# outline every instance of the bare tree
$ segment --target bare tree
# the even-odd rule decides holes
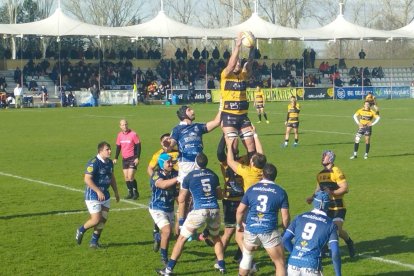
[[[17,22],[17,20],[18,10],[21,6],[23,2],[22,0],[7,0],[7,4],[6,2],[8,12],[9,22],[11,24],[16,24]],[[12,36],[11,39],[11,45],[12,55],[12,59],[16,59],[16,41],[15,37]]]

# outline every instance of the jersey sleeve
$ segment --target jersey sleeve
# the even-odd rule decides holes
[[[182,182],[181,188],[184,189],[188,190],[189,188],[189,181],[190,177],[188,176],[192,173],[188,174],[183,180],[183,184]]]
[[[96,159],[93,159],[89,161],[86,166],[85,173],[85,174],[92,175],[93,175],[94,171],[95,171],[96,163]]]
[[[141,141],[139,135],[135,132],[134,131],[133,140],[134,144],[138,144],[142,142]]]
[[[242,203],[247,206],[249,206],[248,193],[246,192],[243,197],[242,196],[241,203]]]
[[[284,190],[283,193],[283,197],[281,207],[283,209],[289,209],[289,205],[288,196],[286,192]]]
[[[176,127],[175,126],[171,132],[171,133],[170,137],[176,141],[178,142],[179,137],[178,136],[178,132],[177,128],[179,126],[177,126]]]
[[[150,168],[155,168],[157,166],[159,155],[160,157],[160,151],[156,151],[158,152],[154,153],[150,161],[148,166],[152,167]]]
[[[334,167],[333,169],[336,182],[339,183],[346,181],[346,178],[344,174],[338,167]]]
[[[116,145],[120,146],[121,144],[121,134],[120,132],[117,136],[116,143]]]

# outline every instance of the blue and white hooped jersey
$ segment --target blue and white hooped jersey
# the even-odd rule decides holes
[[[113,164],[112,160],[108,159],[107,158],[106,162],[101,159],[99,155],[89,161],[86,166],[85,173],[86,174],[92,175],[92,179],[96,186],[102,191],[105,196],[105,200],[108,200],[110,197],[109,188],[112,180],[113,170]],[[90,187],[86,185],[85,194],[85,200],[98,200],[97,193],[90,188]]]
[[[161,189],[155,185],[158,180],[166,180],[171,179],[177,176],[178,172],[174,170],[168,175],[164,174],[163,170],[156,170],[153,174],[150,180],[151,192],[152,190],[151,200],[149,204],[149,208],[155,210],[160,210],[166,212],[174,212],[174,200],[177,195],[177,190],[175,185],[172,186],[166,189]]]
[[[266,180],[262,180],[248,189],[242,199],[242,203],[248,206],[248,212],[246,218],[246,230],[251,233],[256,234],[262,234],[271,232],[277,229],[278,213],[280,209],[289,209],[288,196],[284,189],[283,189],[274,182]]]
[[[182,162],[194,162],[197,154],[203,151],[203,146],[202,135],[208,132],[206,124],[202,123],[195,123],[189,124],[181,123],[174,128],[171,133],[171,137],[176,141],[178,145],[179,155],[178,160]]]
[[[217,198],[217,189],[220,185],[218,176],[212,171],[209,169],[198,169],[189,173],[184,179],[182,184],[182,188],[190,191],[192,195],[193,199],[194,210],[203,209],[219,209]]]
[[[291,223],[286,231],[291,232],[294,236],[295,242],[287,264],[299,267],[310,268],[317,270],[321,270],[322,264],[322,260],[321,256],[324,246],[329,242],[338,241],[337,227],[329,217],[323,212],[314,209],[312,212],[307,212],[297,216]]]

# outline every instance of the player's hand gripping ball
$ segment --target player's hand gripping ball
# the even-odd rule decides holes
[[[241,38],[242,42],[242,45],[248,48],[252,48],[255,47],[256,42],[256,38],[255,37],[251,31],[243,31],[242,34]]]

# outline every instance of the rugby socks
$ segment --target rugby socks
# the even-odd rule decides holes
[[[92,235],[92,238],[90,243],[93,244],[98,244],[99,238],[100,238],[100,234],[94,232]]]
[[[225,269],[225,261],[223,260],[218,260],[217,263],[218,264],[220,268]]]
[[[259,112],[258,116],[260,122],[261,120],[261,114]]]
[[[170,259],[168,262],[166,270],[167,268],[169,271],[173,271],[174,268],[177,262],[176,260]]]
[[[160,251],[162,260],[166,260],[167,262],[168,258],[168,249],[161,248]]]
[[[269,120],[267,118],[267,114],[265,113],[263,113],[263,115],[266,121]]]
[[[358,155],[357,154],[359,147],[359,143],[354,143],[354,155]]]
[[[366,152],[364,153],[368,154],[370,149],[370,144],[368,144],[370,143],[366,144]]]
[[[284,145],[285,146],[289,145],[288,144],[288,141],[290,140],[286,139],[285,138]]]
[[[298,144],[298,139],[295,139],[295,143]]]
[[[82,226],[78,228],[79,232],[83,233],[87,231],[88,230],[84,228],[84,225],[82,225]]]
[[[132,181],[130,181],[132,190],[138,192],[137,181],[135,179]]]

